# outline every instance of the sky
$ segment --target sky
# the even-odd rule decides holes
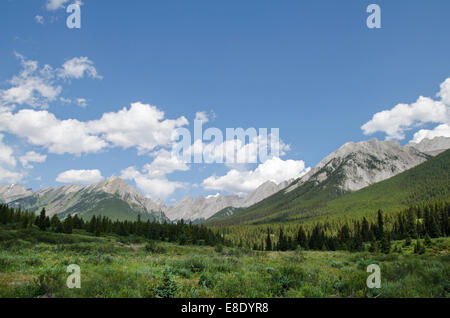
[[[349,141],[356,142],[373,138],[396,140],[403,144],[437,136],[450,136],[450,40],[449,1],[360,1],[294,1],[238,0],[216,1],[197,0],[147,1],[1,0],[0,6],[0,185],[19,183],[34,189],[69,184],[91,184],[113,176],[120,176],[147,196],[172,204],[187,195],[246,194],[267,180],[277,182],[301,176],[328,154]],[[173,132],[185,129],[194,134],[194,119],[203,120],[203,129],[216,128],[225,134],[226,128],[279,128],[279,156],[243,163],[188,163],[172,156]],[[74,2],[80,6],[81,28],[68,29],[66,8]],[[381,12],[381,28],[368,28],[366,21],[370,14],[366,10],[370,3],[378,4]],[[247,144],[237,143],[238,151],[247,150],[254,155],[256,139],[249,139]],[[210,145],[213,152],[224,145]]]

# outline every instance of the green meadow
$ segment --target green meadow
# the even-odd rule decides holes
[[[366,245],[364,252],[330,251],[255,251],[237,247],[181,245],[174,243],[152,241],[132,236],[122,237],[113,235],[97,237],[78,229],[72,234],[44,232],[32,228],[19,230],[0,230],[0,297],[216,297],[442,297],[450,297],[450,238],[436,238],[426,243],[420,240],[425,249],[418,253],[414,251],[415,241],[392,241],[392,252],[388,254],[369,253]],[[65,285],[70,273],[65,272],[69,264],[78,264],[81,269],[81,288],[70,289]],[[366,285],[367,278],[370,274],[365,271],[370,264],[379,264],[381,271],[381,288],[369,289]]]

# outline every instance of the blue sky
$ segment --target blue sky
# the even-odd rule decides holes
[[[221,193],[246,193],[262,179],[274,176],[297,177],[347,141],[360,141],[375,137],[397,139],[402,143],[438,135],[449,135],[448,104],[450,88],[450,42],[448,36],[450,29],[450,2],[446,1],[252,1],[100,1],[84,0],[81,9],[81,29],[67,29],[65,7],[74,1],[42,0],[5,0],[0,2],[0,110],[0,131],[3,154],[0,158],[0,184],[19,182],[35,189],[72,182],[88,183],[115,175],[122,176],[150,197],[164,199],[168,204],[188,194],[194,196]],[[229,127],[279,128],[282,142],[289,146],[280,160],[260,167],[256,164],[232,167],[224,164],[192,164],[167,167],[153,165],[160,173],[145,170],[145,166],[160,156],[162,165],[168,161],[159,150],[168,144],[163,140],[142,152],[142,131],[127,130],[125,121],[121,133],[129,139],[111,134],[115,127],[105,127],[132,117],[130,104],[139,102],[143,114],[155,117],[158,111],[165,112],[162,119],[191,129],[197,112],[204,112],[210,117],[204,127],[216,127],[224,131]],[[39,79],[50,88],[61,88],[46,100],[31,104],[30,100],[11,94],[11,88],[30,84],[29,78]],[[381,6],[381,29],[368,29],[366,8],[371,2]],[[45,133],[53,115],[57,125],[67,119],[77,120],[72,132],[63,124],[59,130],[62,141]],[[14,83],[10,80],[18,77],[28,60],[39,63],[33,74],[26,74]],[[157,124],[149,130],[149,134],[171,132]],[[41,71],[45,64],[52,66],[51,76],[44,78]],[[115,114],[115,121],[100,120],[105,113]],[[31,129],[38,120],[43,120],[39,130],[42,136]],[[74,137],[72,151],[64,141]],[[77,143],[90,150],[77,152]],[[372,117],[384,110],[384,116]],[[18,122],[17,127],[7,121]],[[406,106],[394,108],[403,102]],[[421,95],[429,99],[418,100]]]

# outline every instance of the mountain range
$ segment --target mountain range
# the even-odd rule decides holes
[[[323,215],[329,215],[343,212],[342,218],[356,211],[363,213],[375,211],[379,208],[396,209],[430,199],[448,199],[449,183],[449,158],[450,138],[438,138],[434,141],[427,140],[421,144],[402,146],[396,141],[379,141],[375,139],[357,143],[347,143],[321,161],[316,167],[284,189],[246,209],[224,209],[206,221],[213,225],[229,225],[245,223],[260,224],[315,219]]]
[[[277,215],[278,219],[283,213],[290,216],[306,210],[313,211],[330,201],[390,178],[419,165],[450,148],[450,138],[437,137],[431,140],[425,139],[419,143],[411,143],[403,147],[397,141],[379,141],[375,139],[356,143],[352,142],[347,143],[326,157],[315,167],[299,179],[286,181],[279,184],[269,180],[264,183],[245,197],[234,195],[223,195],[201,196],[195,199],[188,196],[168,208],[163,202],[149,199],[117,176],[88,186],[70,185],[54,188],[49,187],[35,192],[20,185],[0,186],[0,201],[8,204],[35,212],[45,207],[48,215],[57,214],[62,217],[76,214],[87,219],[94,215],[104,215],[114,219],[124,219],[135,220],[139,214],[142,219],[160,222],[184,219],[199,223],[208,220],[208,222],[221,222],[228,219],[234,224],[236,220],[249,220],[254,213],[260,218]]]

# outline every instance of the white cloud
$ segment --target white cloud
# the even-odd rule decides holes
[[[86,185],[99,182],[104,179],[99,170],[95,169],[96,170],[69,170],[61,173],[57,176],[56,181],[62,183],[72,183]]]
[[[37,61],[26,60],[22,55],[15,53],[16,57],[20,59],[23,70],[18,76],[14,76],[9,82],[12,86],[11,88],[4,90],[0,90],[0,103],[3,105],[17,104],[22,105],[26,104],[32,107],[48,108],[48,103],[54,101],[60,94],[62,90],[61,86],[55,84],[53,80],[53,70],[50,66],[46,65],[39,70]]]
[[[87,100],[83,98],[77,98],[76,101],[77,105],[83,108],[87,107]]]
[[[13,155],[13,149],[10,147],[4,144],[3,141],[4,135],[0,134],[0,164],[5,164],[9,166],[14,167],[16,164],[16,160],[14,156]]]
[[[24,109],[14,113],[0,110],[0,129],[27,139],[30,144],[47,148],[50,153],[61,154],[67,153],[78,155],[85,153],[97,152],[106,147],[107,143],[98,136],[91,134],[87,123],[73,119],[61,120],[57,119],[54,114],[47,111],[39,111],[28,109]]]
[[[199,120],[203,122],[203,124],[207,123],[209,120],[209,118],[207,114],[205,114],[207,113],[203,111],[201,112],[197,112],[195,116],[195,120]]]
[[[447,78],[440,86],[440,92],[436,95],[441,98],[441,99],[446,105],[450,105],[450,78]]]
[[[13,114],[10,109],[0,108],[0,131],[5,131],[27,139],[30,144],[47,148],[50,153],[61,154],[67,153],[78,155],[85,153],[95,153],[109,146],[113,146],[126,148],[136,147],[141,154],[153,150],[157,147],[170,145],[172,133],[177,127],[187,124],[187,120],[183,117],[174,120],[164,119],[164,113],[154,106],[134,102],[129,109],[125,108],[117,112],[106,113],[98,120],[84,122],[74,119],[61,120],[56,118],[54,114],[44,110],[38,111],[30,109],[23,109]]]
[[[43,155],[33,151],[29,151],[24,155],[19,157],[19,159],[23,167],[29,169],[33,168],[33,166],[29,164],[31,162],[42,163],[46,161],[47,156],[45,155]]]
[[[172,141],[172,136],[175,129],[188,124],[187,119],[183,116],[174,120],[164,119],[164,112],[153,106],[139,102],[132,103],[130,109],[124,108],[117,112],[104,113],[100,120],[89,122],[90,132],[101,134],[104,139],[116,146],[125,148],[136,147],[140,154],[150,151],[159,146],[168,146]]]
[[[207,143],[197,140],[187,149],[187,153],[193,156],[197,154],[203,154],[203,161],[210,163],[214,162],[219,163],[225,163],[229,166],[234,166],[236,163],[239,164],[263,162],[273,157],[284,156],[290,149],[290,145],[284,143],[283,141],[273,137],[273,135],[266,136],[258,135],[247,141],[243,141],[240,139],[232,139],[223,141],[216,144],[215,142]],[[267,154],[267,158],[261,157],[261,153]]]
[[[155,153],[155,158],[152,163],[145,165],[143,170],[151,177],[159,177],[164,176],[171,173],[175,171],[186,171],[190,168],[182,161],[175,156],[173,156],[168,150],[162,149]]]
[[[246,170],[242,171],[235,169],[231,169],[226,175],[218,177],[214,175],[209,177],[203,181],[202,186],[208,190],[215,190],[226,191],[231,193],[242,194],[249,193],[268,180],[279,183],[292,178],[298,178],[306,173],[311,169],[305,167],[304,161],[290,160],[283,160],[277,157],[274,157],[261,164],[254,170]]]
[[[37,15],[36,14],[35,19],[36,23],[40,24],[44,24],[44,20],[43,16]]]
[[[23,178],[23,174],[19,172],[11,171],[11,167],[12,168],[16,166],[16,160],[13,154],[13,149],[3,143],[3,139],[4,135],[0,134],[0,183],[17,183]]]
[[[146,164],[143,168],[141,173],[136,167],[129,167],[121,171],[121,177],[128,180],[134,180],[137,186],[145,195],[154,199],[165,199],[177,189],[185,186],[180,182],[169,181],[165,175],[178,171],[186,171],[190,169],[185,163],[179,160],[168,151],[164,149],[161,149],[154,153],[155,159],[150,164]]]
[[[64,8],[64,4],[69,1],[67,0],[47,0],[46,5],[46,9],[49,11],[53,11],[57,10],[61,8]]]
[[[28,60],[21,54],[15,52],[16,57],[20,59],[22,70],[19,75],[15,76],[8,81],[11,87],[4,90],[0,90],[0,104],[4,106],[8,105],[12,106],[17,105],[27,105],[36,108],[48,108],[49,103],[53,102],[59,98],[63,103],[70,100],[63,97],[59,97],[62,91],[62,86],[58,84],[58,81],[63,81],[63,79],[69,79],[73,78],[78,79],[82,78],[85,74],[92,78],[102,78],[98,74],[92,62],[86,57],[74,58],[64,63],[62,68],[54,70],[50,65],[45,65],[40,69],[37,61]],[[76,101],[78,105],[84,107],[86,100],[81,98]]]
[[[424,139],[432,139],[435,137],[439,137],[441,136],[446,137],[450,137],[450,125],[448,124],[442,124],[432,129],[434,130],[428,130],[422,129],[415,133],[411,142],[418,143]]]
[[[86,75],[92,78],[102,79],[102,76],[98,75],[98,73],[93,63],[89,58],[85,57],[76,57],[67,61],[62,65],[62,69],[58,69],[58,76],[60,77],[69,79],[70,78],[80,79]]]
[[[8,170],[9,169],[2,168],[0,165],[0,183],[5,183],[9,184],[16,183],[20,182],[22,180],[23,176],[21,173]]]
[[[387,139],[397,139],[401,140],[405,138],[405,131],[422,126],[427,123],[442,124],[448,124],[450,121],[450,112],[449,108],[450,102],[450,78],[444,81],[441,85],[441,91],[436,95],[442,99],[437,101],[427,97],[420,96],[416,102],[411,104],[399,104],[390,110],[386,110],[376,113],[370,121],[364,124],[361,128],[366,135],[372,134],[376,132],[385,132]],[[427,133],[423,129],[418,136]],[[442,131],[442,127],[435,131],[435,133]]]
[[[155,177],[152,176],[147,173],[142,173],[138,171],[136,167],[129,167],[121,172],[121,177],[128,180],[134,180],[138,188],[147,196],[153,199],[166,199],[170,195],[178,188],[182,187],[183,183],[170,181],[163,175]]]

